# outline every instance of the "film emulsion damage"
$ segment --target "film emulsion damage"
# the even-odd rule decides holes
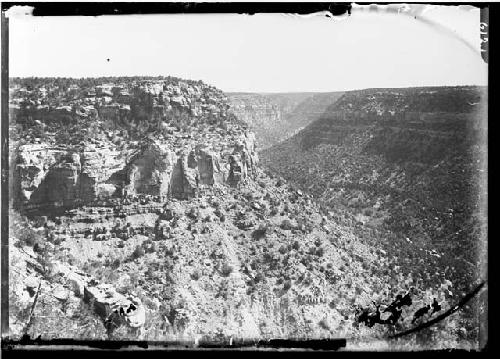
[[[9,83],[9,192],[8,205],[9,281],[8,336],[4,342],[12,348],[30,343],[29,338],[38,338],[38,345],[89,344],[118,348],[123,345],[206,348],[289,348],[362,350],[481,349],[486,335],[480,324],[488,305],[480,296],[486,287],[483,267],[487,222],[480,202],[486,198],[486,146],[487,87],[473,84],[458,86],[370,86],[312,92],[224,91],[202,80],[174,77],[164,68],[165,76],[134,76],[130,74],[103,76],[47,77],[11,76]],[[418,19],[436,29],[435,19],[425,18],[426,7],[402,5],[385,7],[350,7],[344,20],[368,9]],[[481,11],[481,48],[461,44],[487,61],[487,12]],[[119,66],[121,59],[103,54],[105,66]],[[148,73],[146,62],[138,67],[136,73]],[[303,17],[307,22],[325,13]],[[335,15],[337,10],[326,9],[326,14]]]

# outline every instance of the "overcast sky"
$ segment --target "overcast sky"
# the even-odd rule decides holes
[[[26,16],[10,18],[10,76],[69,76],[74,77],[97,76],[168,75],[204,81],[227,91],[278,92],[347,90],[374,87],[401,87],[442,85],[487,84],[487,68],[479,54],[479,10],[445,6],[424,12],[424,17],[437,25],[405,15],[373,13],[353,11],[352,16],[339,19],[316,16],[303,17],[283,14],[239,15],[169,15],[35,18]]]

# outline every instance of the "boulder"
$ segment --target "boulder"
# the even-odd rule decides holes
[[[86,286],[84,290],[84,300],[93,303],[96,313],[101,316],[104,320],[115,319],[121,319],[130,326],[136,328],[145,324],[145,310],[139,298],[131,296],[125,296],[119,293],[109,284],[99,284],[95,286]]]
[[[62,286],[56,286],[52,291],[52,295],[57,299],[61,301],[64,301],[68,299],[69,297],[69,292]]]
[[[70,272],[67,276],[67,279],[69,283],[71,288],[75,294],[76,296],[80,296],[80,297],[84,295],[85,281],[84,277],[74,272]]]
[[[32,276],[27,277],[25,281],[24,282],[26,289],[28,292],[30,296],[36,295],[35,294],[36,292],[40,283],[40,281],[36,276],[30,275]]]
[[[243,219],[235,222],[235,225],[240,229],[245,230],[253,227],[256,224],[250,219]]]

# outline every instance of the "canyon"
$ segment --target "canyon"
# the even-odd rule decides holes
[[[241,120],[248,124],[250,129],[256,134],[258,150],[265,149],[284,140],[299,131],[304,127],[318,118],[325,111],[327,107],[335,102],[342,94],[342,92],[333,92],[329,93],[284,93],[268,94],[246,93],[227,93],[232,112]]]
[[[377,241],[384,249],[398,258],[404,258],[403,267],[409,272],[438,278],[440,270],[433,274],[425,273],[429,267],[442,269],[460,290],[467,291],[473,282],[484,276],[485,251],[487,238],[485,205],[487,201],[487,155],[486,92],[484,88],[472,87],[443,87],[439,88],[373,89],[347,92],[315,121],[294,136],[260,153],[263,164],[267,169],[280,175],[303,190],[329,209],[346,213],[350,218],[346,220],[359,224],[357,234],[371,242]]]
[[[479,276],[452,260],[452,251],[477,246],[466,252],[476,254],[484,240],[484,214],[480,210],[484,147],[481,143],[484,114],[476,103],[484,103],[484,89],[468,87],[448,88],[384,89],[329,93],[259,94],[225,93],[203,82],[164,77],[156,78],[50,79],[10,79],[10,144],[10,327],[12,336],[27,334],[54,338],[64,334],[83,339],[124,339],[208,341],[213,342],[242,339],[349,337],[353,347],[367,338],[382,338],[410,327],[413,313],[436,297],[445,312]],[[477,345],[479,303],[462,315],[441,322],[438,333],[424,332],[398,342],[386,342],[387,349],[412,345],[440,346],[444,338],[457,347]],[[364,326],[357,319],[361,311],[375,303],[386,308],[397,295],[411,292],[414,301],[391,326]],[[437,243],[454,232],[462,232],[442,247]],[[458,260],[478,262],[473,256],[457,256]],[[35,315],[26,316],[32,306]]]

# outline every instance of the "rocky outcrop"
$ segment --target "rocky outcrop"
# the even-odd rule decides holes
[[[20,201],[29,201],[33,193],[41,184],[48,172],[48,168],[57,161],[61,155],[59,151],[48,151],[42,146],[32,145],[34,146],[20,146],[16,166],[17,177],[20,187]]]
[[[88,302],[93,303],[95,312],[109,323],[113,323],[116,327],[121,324],[125,324],[133,328],[138,328],[144,325],[145,321],[145,310],[140,299],[131,295],[125,296],[117,292],[112,285],[106,284],[98,284],[100,285],[84,287],[84,300]]]
[[[19,185],[19,201],[22,203],[46,203],[51,202],[62,206],[74,201],[80,197],[80,176],[82,172],[82,168],[80,154],[75,152],[70,152],[55,148],[50,148],[42,145],[34,146],[25,145],[20,148],[18,154],[16,168],[18,173]]]
[[[254,142],[254,135],[252,134],[246,140],[237,142],[233,154],[230,155],[229,160],[229,168],[228,183],[233,186],[236,186],[251,173],[254,172],[258,161],[258,157],[254,150],[255,145]]]
[[[14,95],[12,101],[16,108],[11,119],[25,135],[16,153],[15,175],[18,179],[19,186],[14,191],[18,208],[36,211],[51,208],[69,208],[101,199],[140,194],[187,199],[195,196],[200,188],[224,185],[236,186],[254,173],[258,159],[255,150],[255,139],[230,112],[226,97],[221,91],[202,83],[169,78],[157,81],[133,81],[113,86],[103,84],[82,92],[84,97],[75,104],[73,98],[59,99],[58,105],[65,107],[65,115],[71,118],[55,122],[46,116],[49,105],[41,102],[53,100],[40,97],[40,105],[35,101],[24,101]],[[90,116],[82,112],[82,106],[90,106],[92,101],[94,110]]]
[[[196,145],[176,153],[173,148],[153,144],[147,149],[139,154],[132,162],[128,180],[133,186],[129,185],[129,193],[142,193],[163,196],[169,196],[180,199],[188,199],[196,196],[198,189],[215,186],[228,184],[232,186],[236,186],[256,172],[258,157],[255,151],[255,137],[251,134],[246,134],[237,139],[232,148],[232,152],[219,152],[207,146]],[[143,179],[142,185],[138,185],[138,178]]]
[[[92,151],[73,149],[68,149],[63,147],[55,148],[45,145],[23,145],[17,150],[16,172],[19,179],[18,195],[16,201],[19,205],[28,210],[33,209],[52,207],[58,207],[65,208],[88,202],[100,197],[108,197],[114,194],[116,189],[112,184],[104,183],[111,175],[124,166],[117,158],[118,153],[105,149],[98,151]]]
[[[91,276],[71,265],[64,264],[56,260],[52,260],[50,272],[52,276],[59,276],[61,283],[53,284],[48,282],[46,278],[39,275],[45,271],[30,247],[22,249],[15,246],[11,247],[11,255],[15,257],[15,262],[11,264],[16,270],[23,269],[17,273],[23,275],[23,281],[13,282],[13,289],[19,298],[27,298],[22,302],[16,303],[25,306],[29,306],[30,298],[39,288],[44,293],[49,292],[55,298],[63,302],[69,302],[71,297],[81,298],[90,305],[94,312],[106,323],[113,323],[115,328],[124,325],[133,328],[141,328],[145,323],[145,309],[140,299],[129,293],[124,295],[117,292],[113,286],[109,284],[101,283]]]
[[[54,274],[60,274],[66,280],[68,285],[75,295],[82,298],[87,303],[91,304],[96,314],[100,316],[107,323],[113,323],[116,327],[125,324],[133,328],[138,328],[144,325],[145,321],[145,309],[140,299],[131,294],[124,295],[117,292],[112,285],[104,283],[100,283],[87,274],[72,266],[63,264],[56,261],[53,265],[53,270]]]
[[[92,151],[85,149],[84,151],[56,149],[41,145],[26,145],[19,148],[16,170],[19,178],[19,193],[18,202],[24,209],[31,210],[54,207],[61,208],[68,208],[102,199],[140,194],[187,199],[195,196],[199,188],[226,185],[236,186],[255,173],[258,159],[255,149],[255,137],[247,133],[235,139],[233,144],[224,151],[217,151],[210,147],[193,143],[191,147],[177,152],[174,146],[156,141],[149,141],[139,150],[129,157],[125,154],[105,148]]]
[[[125,187],[126,193],[144,193],[156,195],[165,195],[169,192],[171,177],[176,162],[176,158],[175,154],[168,146],[154,143],[135,155],[127,166],[126,171],[126,180],[128,183]]]

